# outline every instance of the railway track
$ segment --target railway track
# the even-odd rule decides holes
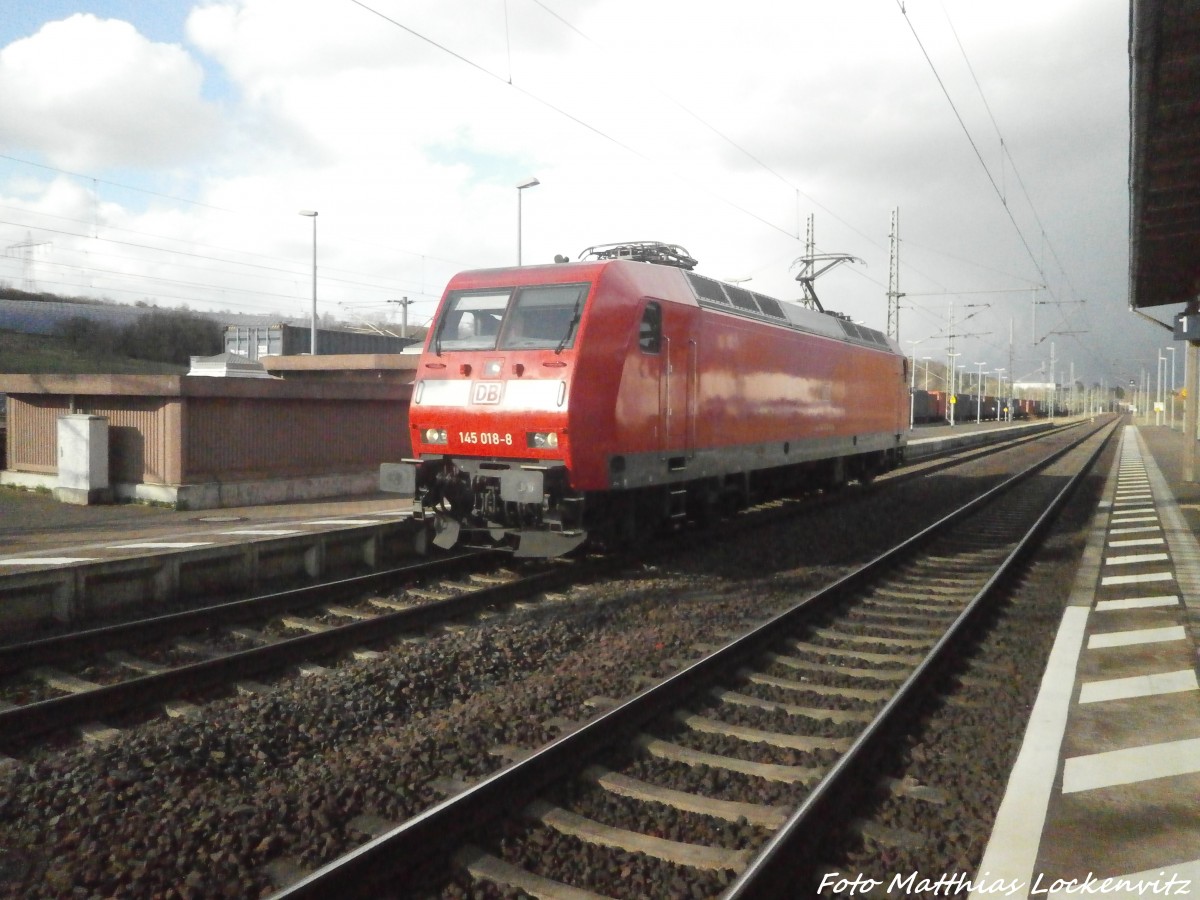
[[[498,571],[496,553],[460,554],[377,573],[0,648],[0,673],[4,678],[0,730],[7,751],[41,736],[73,727],[98,740],[113,733],[97,720],[164,703],[168,715],[190,714],[196,708],[185,698],[231,684],[248,693],[264,688],[249,679],[266,672],[276,672],[340,654],[371,655],[370,646],[561,586],[567,577],[561,567],[535,567],[523,575]]]
[[[72,729],[88,739],[108,740],[116,733],[103,720],[156,708],[172,716],[195,714],[194,700],[231,686],[243,691],[262,690],[253,676],[280,671],[320,672],[319,660],[344,654],[370,655],[368,646],[545,592],[560,590],[579,578],[602,574],[598,563],[568,569],[561,566],[496,579],[485,574],[496,569],[497,553],[465,553],[355,577],[149,618],[0,647],[0,733],[5,751],[19,753],[34,740]],[[1033,435],[962,452],[889,476],[894,480],[924,475],[1028,443]],[[740,523],[743,528],[760,528],[794,512],[795,502],[781,501]],[[410,586],[396,595],[380,597],[379,592],[392,593],[398,583]]]
[[[281,898],[440,895],[445,871],[457,871],[462,896],[473,880],[528,894],[571,898],[646,896],[645,867],[622,865],[632,855],[650,858],[656,895],[750,897],[794,894],[797,885],[812,884],[821,861],[811,855],[815,834],[827,828],[864,784],[873,784],[871,763],[882,747],[899,739],[915,702],[958,653],[973,621],[1023,564],[1111,433],[1106,425],[992,489],[853,572],[623,703],[595,700],[605,711],[532,754],[500,748],[515,760],[508,767],[470,787],[450,781],[441,784],[451,798],[402,824],[375,823],[380,836],[277,894]],[[1043,475],[1047,467],[1068,455],[1073,478]]]

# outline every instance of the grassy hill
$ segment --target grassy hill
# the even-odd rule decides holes
[[[187,366],[133,359],[128,357],[76,349],[61,337],[0,330],[0,374],[181,374],[187,372]]]

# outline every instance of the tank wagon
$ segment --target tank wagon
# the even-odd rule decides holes
[[[895,341],[838,315],[788,303],[694,273],[695,260],[677,245],[640,242],[589,248],[577,262],[463,272],[449,281],[419,361],[409,416],[414,457],[381,467],[381,488],[414,497],[414,516],[427,524],[418,543],[449,547],[459,543],[507,548],[519,556],[544,557],[566,554],[591,538],[607,546],[627,544],[664,524],[691,518],[704,523],[762,496],[865,482],[903,462],[908,427],[909,403],[907,360]]]

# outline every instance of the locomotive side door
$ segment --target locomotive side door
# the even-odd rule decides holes
[[[639,343],[643,351],[657,354],[659,360],[658,383],[658,417],[659,449],[671,469],[684,469],[694,451],[697,362],[697,347],[692,334],[690,309],[654,300],[647,300],[639,335]]]

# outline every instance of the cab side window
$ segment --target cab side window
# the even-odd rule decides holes
[[[662,315],[660,303],[650,300],[646,305],[639,327],[639,347],[643,352],[656,354],[660,352],[662,339]]]

